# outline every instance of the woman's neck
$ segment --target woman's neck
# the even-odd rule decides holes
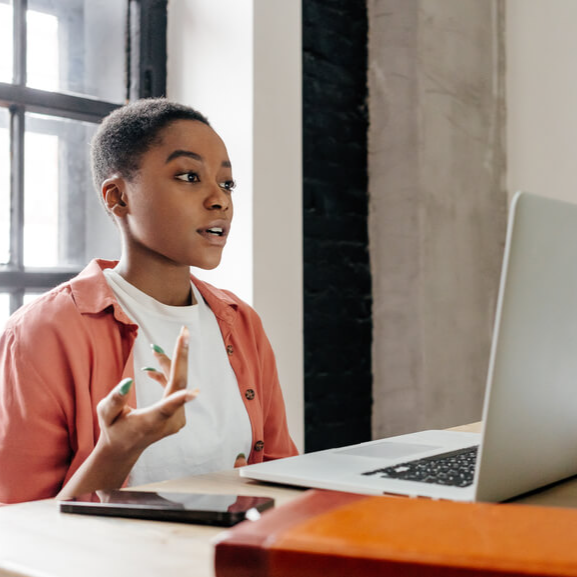
[[[194,296],[191,289],[190,272],[189,268],[185,266],[179,266],[157,263],[156,265],[148,263],[145,268],[132,263],[127,259],[123,257],[115,268],[116,272],[128,282],[143,292],[161,303],[171,306],[185,306],[194,304]]]

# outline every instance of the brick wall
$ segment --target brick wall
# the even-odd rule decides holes
[[[309,451],[371,440],[372,377],[371,362],[371,281],[368,247],[367,131],[368,127],[367,91],[367,15],[365,2],[361,0],[303,0],[303,122],[304,188],[303,192],[304,262],[305,418],[305,450]]]

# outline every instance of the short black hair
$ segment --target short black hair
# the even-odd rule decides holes
[[[129,103],[115,110],[104,118],[91,143],[91,157],[93,181],[99,197],[103,200],[100,191],[103,182],[115,174],[131,181],[139,171],[142,157],[153,145],[159,142],[161,131],[176,120],[195,120],[211,126],[206,117],[193,108],[162,98],[146,98]]]

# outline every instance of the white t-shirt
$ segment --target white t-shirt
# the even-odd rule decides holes
[[[188,389],[199,389],[199,396],[185,405],[187,424],[182,430],[153,444],[144,451],[129,476],[128,484],[132,486],[169,479],[232,468],[237,455],[242,452],[248,457],[252,443],[251,425],[239,389],[236,377],[229,362],[221,332],[215,317],[195,286],[191,283],[196,303],[190,306],[170,306],[162,304],[130,284],[112,268],[104,271],[108,283],[124,311],[139,328],[133,351],[135,375],[134,384],[138,407],[146,407],[158,401],[163,395],[162,386],[148,376],[142,367],[160,367],[152,351],[151,344],[159,345],[172,359],[174,346],[182,326],[186,325],[190,331]]]

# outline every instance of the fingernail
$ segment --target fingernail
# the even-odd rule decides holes
[[[188,328],[187,326],[183,326],[181,329],[181,335],[183,335],[183,344],[186,346],[190,345],[189,344],[189,337],[190,337]]]
[[[133,379],[129,378],[124,378],[117,386],[117,392],[122,395],[125,396],[129,391],[133,383]]]
[[[159,346],[155,344],[151,344],[151,349],[152,347],[153,351],[159,354],[165,354],[164,350]]]
[[[150,367],[146,366],[141,368],[142,371],[157,372],[157,369],[153,367]]]
[[[240,458],[245,459],[246,459],[246,458],[245,454],[241,452],[241,453],[238,454],[235,460],[242,459]]]

